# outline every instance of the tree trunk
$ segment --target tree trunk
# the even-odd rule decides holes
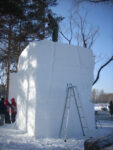
[[[43,31],[43,35],[42,39],[45,39],[45,7],[44,9],[43,20],[42,24],[43,22],[42,26],[44,27],[42,27]]]
[[[20,43],[21,33],[21,22],[19,25],[19,34],[20,34],[18,42],[17,55],[17,61],[16,68],[16,72],[18,72],[18,65],[19,57],[21,53],[21,46],[20,45],[21,41]]]
[[[11,19],[9,22],[9,28],[8,41],[8,50],[7,63],[7,77],[6,90],[6,99],[10,98],[9,97],[9,87],[10,73],[10,58],[11,44],[11,32],[12,32]]]

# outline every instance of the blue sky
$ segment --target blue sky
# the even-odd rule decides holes
[[[92,24],[95,27],[99,27],[99,35],[94,44],[92,48],[94,54],[96,58],[96,60],[94,72],[94,79],[96,76],[97,72],[101,65],[103,65],[113,54],[113,5],[111,4],[106,3],[102,4],[87,4],[83,3],[80,8],[81,8],[80,11],[81,14],[85,12],[83,11],[86,10],[88,11],[88,18],[87,16],[88,23]],[[110,64],[103,69],[100,75],[100,79],[98,81],[93,87],[99,90],[103,90],[107,93],[113,93],[113,60]],[[68,17],[70,15],[70,11],[74,8],[72,4],[71,0],[58,0],[59,4],[54,10],[57,14],[65,17],[65,18],[64,22]]]

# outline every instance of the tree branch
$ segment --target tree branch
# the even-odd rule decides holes
[[[93,85],[98,81],[100,74],[101,70],[106,66],[112,61],[113,61],[113,56],[103,65],[102,65],[98,71],[97,76],[92,85]]]
[[[63,31],[59,31],[59,33],[69,42],[69,46],[71,42],[71,38],[70,40],[61,32]]]
[[[86,0],[93,3],[107,2],[111,0]],[[112,1],[112,0],[111,1]]]
[[[108,2],[113,2],[113,0],[72,0],[76,3],[74,4],[79,4],[83,2],[88,2],[95,3]]]

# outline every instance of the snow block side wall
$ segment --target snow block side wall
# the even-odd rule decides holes
[[[36,75],[36,70],[34,68],[33,64],[35,60],[35,58],[30,54],[29,49],[31,49],[30,44],[22,53],[22,54],[19,60],[19,70],[17,74],[18,81],[17,85],[18,89],[17,100],[18,107],[17,122],[19,129],[27,131],[30,135],[34,135],[35,125],[35,114],[36,108],[35,110],[36,104],[36,87],[35,83],[36,79],[35,73]]]
[[[91,132],[94,131],[95,126],[94,117],[94,112],[93,105],[90,101],[91,93],[91,89],[93,81],[94,58],[91,50],[79,47],[72,46],[64,44],[56,43],[51,41],[43,40],[44,41],[30,43],[22,53],[19,60],[19,66],[17,76],[17,81],[18,81],[17,85],[18,89],[17,98],[18,110],[17,123],[19,128],[28,131],[29,135],[33,135],[40,138],[43,137],[50,137],[57,138],[59,131],[61,123],[66,95],[66,87],[67,83],[71,83],[77,87],[79,95],[88,123],[89,128]],[[78,116],[76,107],[73,99],[71,99],[70,104],[70,111],[68,131],[68,137],[72,138],[82,136],[82,131],[80,125],[79,117]],[[63,127],[62,138],[64,135],[64,129]]]

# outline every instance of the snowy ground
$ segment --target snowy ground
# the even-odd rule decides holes
[[[35,139],[34,137],[30,137],[25,133],[21,131],[17,130],[16,126],[13,123],[12,125],[8,125],[0,126],[0,150],[84,150],[84,140],[86,139],[68,139],[65,143],[63,139]],[[97,118],[97,124],[98,128],[95,133],[95,136],[102,136],[104,135],[113,133],[113,120],[107,112],[99,112],[96,118]],[[104,116],[102,117],[104,118],[100,119],[102,115]]]
[[[79,140],[71,139],[72,140],[67,140],[67,142],[62,141],[64,140],[58,139],[36,139],[32,137],[32,138],[27,136],[27,134],[20,131],[16,129],[17,128],[13,125],[5,125],[4,127],[0,127],[0,150],[67,150],[71,149],[72,150],[76,149],[77,150],[81,150],[83,149],[83,145],[84,141],[83,139]]]

